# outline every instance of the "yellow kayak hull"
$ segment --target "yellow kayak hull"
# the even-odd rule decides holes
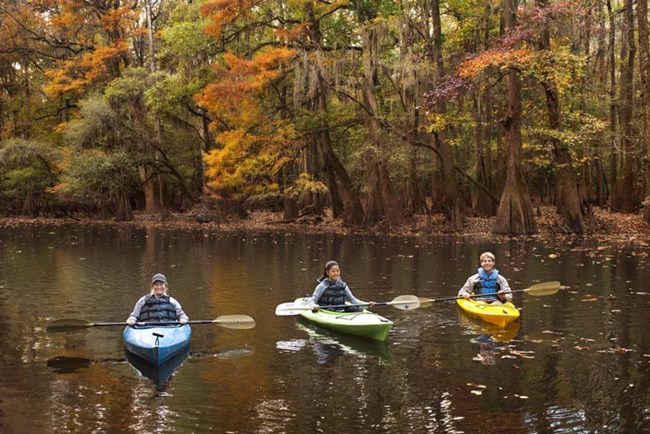
[[[517,320],[520,316],[519,310],[510,302],[500,305],[493,305],[471,299],[458,299],[457,302],[458,306],[465,312],[486,322],[497,325],[501,327],[505,327]]]

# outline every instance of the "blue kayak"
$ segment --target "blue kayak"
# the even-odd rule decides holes
[[[160,366],[175,356],[189,348],[191,335],[191,327],[186,324],[184,325],[158,326],[128,326],[124,329],[123,336],[126,349],[142,359],[156,366]]]

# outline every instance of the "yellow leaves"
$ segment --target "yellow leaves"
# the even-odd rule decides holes
[[[265,124],[259,125],[251,131],[247,129],[240,128],[228,130],[219,134],[216,139],[222,146],[218,149],[213,150],[205,156],[208,185],[212,193],[221,197],[235,196],[242,197],[279,189],[273,180],[274,174],[288,161],[293,152],[295,132],[293,126],[285,121],[269,121]]]

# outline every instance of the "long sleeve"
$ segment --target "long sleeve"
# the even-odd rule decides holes
[[[505,296],[508,301],[512,300],[512,296],[511,289],[508,282],[506,278],[500,275],[499,274],[497,281],[500,287],[500,290],[505,292]]]
[[[185,313],[182,308],[182,307],[178,301],[172,297],[169,298],[171,304],[175,307],[176,310],[177,320],[181,321],[183,319],[187,321],[189,318]]]
[[[361,305],[365,304],[369,304],[366,302],[356,298],[352,293],[348,286],[346,284],[345,291],[346,297],[348,301],[349,301],[353,304]]]
[[[328,286],[325,281],[323,281],[317,285],[311,297],[308,301],[308,306],[313,306],[318,305],[318,301],[322,295],[325,290]]]
[[[146,296],[143,296],[138,300],[134,306],[133,310],[127,319],[127,321],[131,320],[136,321],[138,321],[141,309],[145,302]]]
[[[473,292],[474,287],[480,280],[478,273],[469,277],[465,284],[462,286],[458,292],[458,297],[464,297],[467,293],[467,295],[471,295]]]

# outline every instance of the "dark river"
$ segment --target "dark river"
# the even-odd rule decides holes
[[[559,239],[491,242],[469,238],[373,238],[354,236],[275,234],[220,234],[174,230],[97,227],[21,226],[0,231],[0,374],[0,433],[347,433],[650,433],[650,302],[648,246],[637,242]],[[386,344],[323,331],[293,317],[275,317],[275,306],[311,292],[326,260],[339,259],[343,277],[360,299],[386,301],[405,294],[436,298],[454,296],[467,277],[476,271],[479,254],[488,249],[497,255],[497,267],[515,290],[557,279],[565,286],[554,296],[536,297],[520,292],[513,299],[522,312],[519,322],[504,330],[477,322],[462,314],[452,300],[405,312],[386,305],[374,309],[395,323]],[[256,328],[238,331],[213,324],[194,324],[190,356],[160,385],[140,372],[125,357],[120,327],[94,327],[70,333],[47,333],[49,321],[74,317],[95,322],[124,322],[138,297],[148,292],[150,278],[156,271],[168,275],[171,295],[178,299],[191,319],[210,319],[229,314],[251,315],[256,321]]]

